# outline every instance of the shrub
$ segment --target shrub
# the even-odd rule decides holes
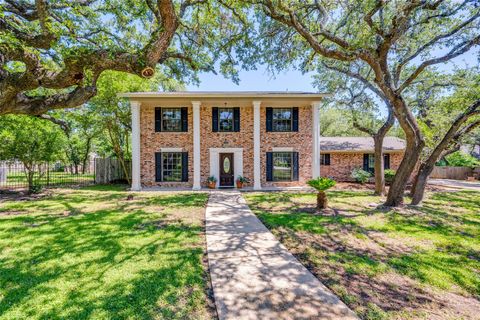
[[[327,197],[325,193],[326,190],[334,186],[335,186],[336,182],[332,179],[323,177],[319,177],[319,178],[308,180],[307,184],[318,191],[317,198],[317,209],[325,209],[327,206]]]
[[[207,181],[208,183],[213,182],[217,182],[217,180],[215,176],[209,176],[207,179]]]
[[[372,175],[368,172],[364,170],[359,168],[354,168],[351,174],[351,176],[354,180],[355,178],[355,181],[363,184],[366,183],[371,176]]]
[[[449,166],[461,166],[473,168],[477,166],[480,166],[480,161],[474,157],[468,154],[464,153],[460,151],[458,151],[451,154],[446,157],[446,160]]]
[[[334,186],[335,186],[336,182],[335,180],[328,178],[323,177],[319,177],[319,178],[309,180],[308,182],[307,180],[307,184],[318,191],[324,191]]]
[[[391,169],[388,169],[384,170],[384,178],[386,183],[391,183],[395,177],[396,171]]]

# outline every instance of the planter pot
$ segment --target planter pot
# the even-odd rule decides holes
[[[239,181],[237,181],[236,184],[237,188],[239,189],[243,188],[243,183]]]
[[[216,182],[208,182],[208,188],[211,189],[215,189],[216,185]]]

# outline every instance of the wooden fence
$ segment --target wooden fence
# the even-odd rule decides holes
[[[468,176],[472,176],[473,174],[473,169],[468,167],[463,167],[443,166],[436,166],[432,172],[432,173],[429,178],[443,179],[466,180]]]
[[[115,158],[95,158],[95,183],[100,184],[105,184],[119,182],[126,182],[126,177],[120,161]],[[125,164],[127,169],[129,180],[131,177],[131,162],[127,161]]]

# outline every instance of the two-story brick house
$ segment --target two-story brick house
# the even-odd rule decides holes
[[[258,190],[263,187],[276,186],[302,186],[313,177],[318,177],[320,173],[320,145],[319,116],[320,102],[324,94],[296,92],[173,92],[169,93],[127,93],[120,96],[130,98],[132,113],[132,190],[139,190],[143,187],[157,186],[174,187],[191,187],[196,190],[207,185],[207,177],[214,176],[217,180],[217,187],[234,187],[238,176],[246,177],[251,181],[250,186]]]

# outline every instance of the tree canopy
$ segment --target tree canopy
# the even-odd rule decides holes
[[[480,35],[478,31],[480,24],[480,8],[475,0],[454,1],[444,0],[429,1],[419,0],[406,1],[360,0],[318,1],[242,0],[243,4],[256,7],[258,14],[258,31],[263,47],[267,48],[262,54],[263,60],[278,70],[295,62],[301,70],[321,70],[325,68],[342,73],[365,84],[383,100],[391,105],[393,112],[404,132],[407,143],[405,155],[390,188],[385,205],[393,206],[402,204],[404,191],[424,146],[424,138],[406,97],[410,90],[415,90],[415,84],[422,80],[423,75],[437,66],[458,57],[480,44]]]
[[[0,2],[0,115],[9,113],[40,114],[52,109],[75,107],[86,102],[97,93],[97,80],[104,70],[120,71],[151,78],[158,67],[167,77],[180,80],[195,80],[197,71],[214,71],[215,63],[224,75],[236,79],[237,57],[247,54],[249,38],[244,29],[247,24],[244,15],[230,12],[217,1],[134,0],[122,1],[116,0],[36,1],[7,0]],[[234,55],[232,50],[234,44],[239,46]]]

